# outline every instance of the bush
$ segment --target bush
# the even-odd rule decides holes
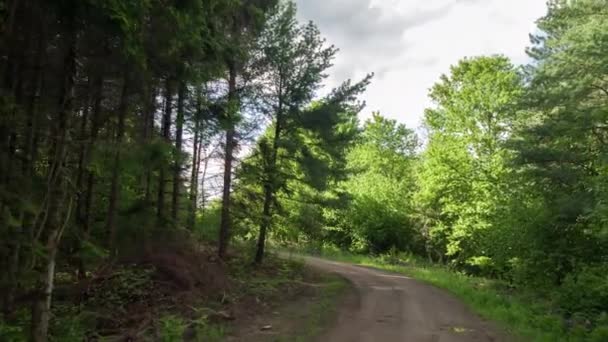
[[[207,242],[217,241],[219,235],[219,231],[221,211],[221,202],[214,202],[209,206],[207,207],[198,215],[194,233],[195,236],[202,241],[209,241]]]
[[[183,340],[183,335],[185,328],[186,330],[187,325],[183,319],[175,316],[166,316],[160,319],[161,328],[160,329],[160,341],[165,342],[175,342]]]
[[[557,291],[556,295],[559,307],[563,309],[568,317],[582,317],[591,323],[596,324],[606,313],[608,306],[608,276],[608,266],[596,266],[586,268],[579,272],[568,275],[565,279],[562,285]],[[606,332],[598,331],[598,336]]]
[[[1,321],[0,322],[0,341],[22,341],[26,340],[26,336],[23,330],[22,325],[14,325]]]
[[[590,339],[588,339],[592,342],[603,342],[608,341],[608,326],[602,326],[596,327],[590,335]]]

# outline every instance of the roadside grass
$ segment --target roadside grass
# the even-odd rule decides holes
[[[484,318],[495,322],[516,340],[545,342],[566,341],[570,342],[587,341],[595,342],[608,341],[605,327],[598,327],[593,332],[580,326],[568,327],[564,318],[559,315],[549,299],[532,291],[514,290],[504,283],[499,281],[465,275],[454,271],[442,266],[430,264],[416,257],[404,254],[396,255],[373,256],[359,255],[332,249],[312,252],[313,255],[337,261],[341,261],[376,268],[406,275],[449,291],[466,304],[475,312]]]

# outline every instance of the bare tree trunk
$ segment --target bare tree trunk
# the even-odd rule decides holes
[[[210,157],[210,155],[206,154],[205,155],[205,159],[203,165],[203,169],[202,174],[199,181],[199,190],[201,202],[201,208],[205,209],[206,205],[205,184],[205,183],[207,175],[208,165]],[[197,170],[197,174],[200,175],[200,170],[201,152],[205,150],[200,145],[199,147],[198,156],[199,164]]]
[[[38,37],[33,71],[30,82],[32,89],[26,101],[26,118],[25,129],[22,148],[22,165],[21,172],[23,176],[23,188],[31,193],[32,187],[32,179],[34,172],[34,167],[36,152],[36,146],[35,142],[38,135],[38,125],[39,117],[36,105],[40,90],[43,71],[42,64],[45,53],[45,45],[46,41],[44,31],[44,27],[41,23],[38,28]],[[5,315],[9,315],[13,310],[15,293],[19,285],[17,284],[18,274],[20,271],[22,243],[26,238],[31,229],[32,214],[20,207],[21,233],[16,235],[13,240],[14,244],[10,257],[7,271],[8,285],[5,290],[4,303],[3,308]]]
[[[16,50],[13,45],[15,41],[15,32],[17,13],[19,10],[19,5],[22,5],[22,0],[12,0],[8,5],[8,15],[5,26],[5,31],[2,37],[2,52],[3,58],[1,58],[1,70],[5,89],[11,89],[13,81],[12,76],[12,64],[14,61],[14,54]]]
[[[0,187],[9,191],[13,191],[14,180],[18,173],[14,172],[14,167],[18,166],[19,161],[16,157],[18,144],[17,127],[21,126],[21,117],[17,107],[22,104],[23,79],[25,59],[25,53],[31,39],[31,29],[20,28],[22,32],[15,33],[18,23],[15,19],[20,16],[25,20],[30,19],[25,10],[23,4],[18,1],[5,4],[8,11],[5,31],[0,40],[0,66],[4,83],[0,88],[0,95],[7,100],[13,99],[16,105],[11,110],[9,105],[2,108],[11,112],[3,112],[0,121]],[[9,203],[5,197],[0,199],[0,222],[5,222],[5,213],[9,212],[9,216],[15,215],[13,203]],[[7,229],[12,236],[7,242],[9,254],[13,254],[14,250],[19,248],[16,233],[15,227]],[[10,257],[0,260],[0,267],[7,268]],[[6,282],[5,275],[11,277],[3,272],[0,276],[3,284]],[[1,300],[5,297],[3,293]],[[7,290],[2,288],[3,292]]]
[[[32,316],[31,339],[35,342],[46,342],[48,339],[48,331],[51,312],[51,304],[54,285],[54,281],[56,261],[56,257],[61,239],[71,213],[72,201],[70,197],[66,212],[64,222],[60,222],[61,218],[59,204],[49,206],[48,210],[52,210],[48,221],[48,225],[50,229],[45,248],[47,253],[46,258],[46,264],[39,277],[39,293],[37,293],[37,297],[34,301],[32,309]],[[64,202],[68,196],[64,189],[61,197],[59,197],[60,201]],[[64,186],[64,181],[60,180],[59,188]],[[65,176],[59,175],[59,180]]]
[[[182,160],[183,131],[185,99],[187,95],[187,89],[184,82],[180,81],[178,88],[178,97],[177,110],[176,123],[175,146],[175,152],[173,174],[172,212],[172,217],[174,224],[179,225],[178,218],[179,220],[180,192],[181,182]]]
[[[47,256],[47,262],[45,268],[41,274],[39,281],[41,288],[40,293],[36,295],[39,296],[34,302],[32,310],[32,322],[31,335],[32,341],[39,342],[46,342],[48,339],[48,331],[50,315],[50,310],[54,283],[55,261],[58,248],[59,233],[58,229],[54,229],[49,236],[46,244]]]
[[[231,216],[230,212],[231,200],[232,167],[233,159],[233,154],[236,143],[235,138],[235,123],[232,121],[235,119],[234,106],[237,100],[236,87],[236,68],[231,64],[229,72],[229,91],[228,95],[229,101],[229,107],[227,113],[228,128],[226,132],[225,153],[222,201],[222,205],[220,221],[219,241],[218,254],[221,259],[225,258],[230,238],[231,224]]]
[[[76,203],[76,217],[77,223],[81,226],[83,225],[84,209],[84,180],[87,166],[85,162],[87,150],[87,145],[85,142],[87,139],[87,128],[91,109],[89,105],[92,94],[87,98],[87,105],[83,112],[80,125],[80,130],[78,138],[81,142],[78,153],[78,162],[76,182],[77,198]],[[93,85],[89,79],[88,91],[89,95],[92,91]]]
[[[154,129],[154,121],[156,109],[156,87],[153,86],[152,90],[149,93],[150,98],[148,100],[147,107],[145,108],[143,124],[143,139],[144,143],[149,142],[152,136]],[[151,199],[151,193],[152,171],[149,167],[146,170],[144,181],[144,202],[148,205]]]
[[[29,175],[33,172],[32,168],[34,163],[34,157],[35,153],[34,148],[35,137],[37,133],[39,120],[38,113],[36,106],[42,88],[43,61],[46,55],[45,53],[46,41],[43,24],[41,25],[36,56],[35,68],[31,83],[34,87],[29,98],[27,108],[27,132],[25,136],[24,155],[25,163],[24,161],[23,173]]]
[[[5,31],[1,37],[0,42],[0,77],[2,77],[2,83],[0,89],[0,95],[5,96],[9,98],[14,95],[14,80],[15,74],[14,63],[17,58],[15,54],[22,49],[18,49],[15,45],[18,40],[19,35],[15,33],[16,19],[19,6],[22,5],[21,1],[14,0],[6,4],[8,12],[8,16],[5,25]],[[9,154],[12,134],[8,120],[0,120],[0,185],[8,186],[10,174],[8,171],[12,164]],[[6,203],[0,200],[0,220],[3,220]]]
[[[87,149],[88,145],[84,142],[87,140],[87,129],[90,115],[92,110],[91,105],[92,96],[94,86],[91,79],[89,77],[87,89],[87,98],[84,109],[83,109],[78,138],[81,142],[79,147],[77,168],[76,185],[76,204],[75,217],[76,225],[81,228],[85,225],[84,221],[85,213],[85,199],[86,195],[84,187],[87,165],[86,161],[87,155]],[[77,274],[79,279],[84,279],[85,277],[84,263],[81,257],[81,250],[82,252],[84,238],[81,236],[73,241],[74,247],[74,259],[77,269]]]
[[[165,87],[165,105],[162,126],[161,135],[169,145],[170,143],[170,133],[172,109],[172,90],[171,79],[167,77]],[[159,180],[157,202],[157,224],[161,226],[165,217],[164,211],[165,209],[165,168],[163,164],[159,171]]]
[[[200,109],[197,110],[195,121],[192,157],[191,176],[189,197],[190,203],[190,209],[188,219],[188,227],[191,231],[194,230],[196,218],[197,203],[198,197],[198,179],[199,177],[198,170],[200,162],[199,155],[199,140],[201,135],[200,130]],[[196,106],[200,108],[200,103]]]
[[[102,74],[96,77],[94,84],[94,90],[95,92],[91,118],[90,117],[91,123],[90,135],[85,154],[85,165],[89,165],[91,162],[93,149],[97,140],[101,123],[101,108],[103,97],[103,86],[104,80]],[[83,235],[81,239],[84,241],[88,240],[90,233],[92,207],[94,198],[95,182],[95,175],[93,171],[89,170],[86,176],[87,179],[84,200],[84,211],[82,221],[82,231]],[[78,274],[81,279],[86,277],[86,270],[83,259],[79,257],[78,266]]]
[[[129,82],[128,75],[124,81],[122,89],[121,97],[117,115],[118,115],[118,120],[117,131],[115,141],[115,147],[109,200],[109,204],[107,213],[106,230],[109,234],[110,240],[110,248],[115,254],[116,242],[116,214],[119,198],[120,168],[120,153],[122,146],[121,146],[125,130],[125,121],[127,113],[127,101]]]
[[[76,32],[73,26],[74,19],[72,17],[71,30],[67,34],[66,42],[67,52],[64,63],[64,83],[61,91],[55,129],[52,136],[54,140],[51,150],[51,164],[47,177],[48,187],[46,211],[48,215],[46,221],[42,222],[41,231],[47,234],[45,263],[41,271],[38,282],[39,297],[34,300],[32,307],[32,314],[31,337],[34,342],[46,342],[48,338],[48,331],[50,316],[50,311],[54,282],[56,256],[64,229],[71,214],[71,206],[72,202],[67,193],[66,185],[65,165],[68,141],[68,123],[73,104],[73,93],[76,68]],[[69,198],[69,204],[65,214],[65,219],[61,223],[62,205]]]

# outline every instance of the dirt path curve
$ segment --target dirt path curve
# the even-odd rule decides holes
[[[404,276],[344,263],[334,262],[306,256],[305,263],[320,270],[337,273],[352,282],[357,292],[339,309],[337,323],[319,339],[320,341],[341,342],[351,341],[372,342],[428,342],[493,341],[510,341],[489,323],[472,313],[460,302],[444,291]]]

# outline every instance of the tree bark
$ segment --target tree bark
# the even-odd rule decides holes
[[[162,123],[161,135],[169,146],[170,144],[170,133],[172,110],[172,82],[170,78],[167,78],[165,82],[165,105]],[[163,164],[159,171],[159,180],[157,202],[157,225],[161,226],[165,217],[165,212],[164,214],[165,206],[165,168]]]
[[[208,165],[210,156],[205,152],[205,159],[203,165],[203,170],[201,176],[200,168],[201,155],[204,150],[202,146],[199,146],[198,157],[199,163],[197,169],[197,175],[200,175],[199,182],[198,190],[200,195],[199,195],[201,202],[201,208],[205,208],[206,206],[205,183],[207,175]]]
[[[32,310],[31,339],[35,342],[46,342],[48,338],[48,331],[50,316],[50,309],[54,283],[55,267],[55,260],[63,232],[71,214],[71,199],[67,193],[66,184],[67,177],[65,173],[68,138],[68,128],[69,116],[72,112],[74,83],[76,70],[76,31],[74,27],[74,18],[71,18],[70,30],[66,34],[66,42],[67,52],[64,60],[63,83],[60,96],[55,128],[52,135],[53,141],[50,156],[50,166],[47,176],[47,183],[48,187],[46,212],[48,216],[41,228],[47,234],[46,243],[46,259],[39,276],[37,289],[40,295],[33,301]],[[62,223],[62,212],[61,204],[69,202],[64,221]]]
[[[42,87],[41,83],[43,71],[42,64],[45,54],[45,47],[46,42],[44,25],[39,24],[37,29],[38,35],[33,71],[29,82],[32,89],[28,95],[25,105],[26,120],[23,134],[21,174],[23,189],[27,189],[30,194],[32,191],[32,178],[34,174],[34,165],[36,153],[36,147],[35,142],[38,135],[38,125],[39,117],[36,105],[38,97]],[[16,232],[13,240],[14,244],[11,252],[10,261],[7,271],[8,285],[5,290],[4,303],[4,313],[7,315],[12,312],[15,293],[18,286],[17,281],[21,260],[20,256],[22,247],[21,245],[26,237],[25,232],[31,231],[31,223],[32,213],[27,211],[23,208],[19,208],[19,215],[21,223],[21,233]],[[11,173],[7,171],[7,176]]]
[[[115,141],[115,147],[112,174],[108,208],[107,213],[106,230],[109,234],[110,240],[110,248],[115,254],[116,250],[116,222],[115,224],[116,214],[119,198],[120,169],[121,165],[120,158],[121,146],[125,130],[125,121],[127,113],[127,101],[129,82],[128,75],[123,82],[122,92],[117,115],[118,122],[117,125],[117,131]]]
[[[19,9],[19,5],[23,5],[21,0],[13,0],[8,5],[8,16],[6,20],[5,29],[2,39],[2,48],[1,69],[4,85],[7,90],[12,88],[13,81],[12,76],[13,71],[12,68],[12,62],[14,62],[14,54],[16,50],[12,43],[15,43],[15,32],[17,13]]]
[[[235,102],[237,101],[236,86],[236,69],[234,64],[229,67],[228,97],[229,103],[227,111],[227,123],[228,127],[226,133],[225,150],[224,171],[223,182],[222,205],[220,221],[218,255],[221,259],[225,258],[230,237],[231,225],[231,216],[230,212],[231,200],[232,166],[234,149],[236,144],[235,139],[235,126],[234,119]]]
[[[149,97],[148,101],[147,106],[144,113],[143,132],[143,139],[144,144],[150,141],[151,138],[154,131],[154,123],[156,108],[156,88],[157,87],[153,86],[151,91],[149,91]],[[151,201],[151,194],[152,172],[151,168],[147,168],[145,173],[144,184],[144,201],[147,207]]]
[[[85,164],[87,168],[91,161],[94,147],[97,141],[101,124],[101,114],[103,95],[103,86],[104,80],[103,76],[100,75],[96,77],[94,86],[95,92],[91,118],[91,128],[90,137],[87,146],[87,150],[85,154]],[[91,218],[91,214],[94,197],[95,183],[95,175],[93,171],[89,170],[87,173],[87,181],[84,202],[84,212],[82,222],[83,239],[87,240],[90,232]]]
[[[86,166],[85,162],[87,150],[87,145],[85,142],[87,139],[87,129],[91,109],[89,105],[93,95],[89,95],[87,101],[86,108],[84,109],[80,124],[80,130],[78,138],[81,142],[78,153],[78,162],[76,182],[76,198],[77,196],[76,205],[76,218],[77,224],[81,226],[83,225],[84,209],[84,183],[86,171]],[[94,87],[89,80],[88,93],[91,94]]]
[[[187,95],[187,89],[184,82],[180,81],[178,88],[178,97],[176,123],[175,144],[175,151],[173,173],[172,211],[172,217],[174,224],[179,225],[178,219],[179,219],[180,194],[181,182],[182,159],[183,132],[185,99]]]
[[[22,8],[24,4],[19,1],[15,1],[6,4],[8,15],[6,22],[5,31],[0,42],[0,64],[3,80],[2,87],[0,87],[0,95],[10,102],[11,98],[16,106],[11,109],[10,105],[3,110],[10,110],[12,114],[2,113],[3,117],[0,121],[0,187],[10,190],[13,184],[13,167],[17,165],[16,153],[17,141],[16,127],[21,126],[20,117],[17,112],[17,106],[22,105],[22,92],[23,72],[25,60],[25,53],[31,39],[31,30],[22,28],[19,33],[15,34],[17,23],[16,18],[23,12],[27,12]],[[4,199],[0,199],[0,222],[4,221],[5,211],[11,211],[12,203],[7,203]],[[24,20],[30,17],[23,13]]]
[[[270,186],[265,186],[265,191],[263,209],[262,224],[260,226],[260,230],[258,238],[256,253],[255,258],[255,263],[260,264],[263,260],[264,255],[265,251],[265,243],[267,231],[270,226],[271,222],[271,208],[273,197],[272,190]]]
[[[195,121],[193,142],[192,161],[191,174],[189,198],[190,202],[190,209],[188,219],[188,227],[192,232],[195,226],[198,195],[198,182],[199,176],[198,171],[200,162],[199,155],[200,157],[199,148],[199,141],[201,136],[200,127],[200,98],[197,104],[197,111],[194,120]]]
[[[274,196],[276,188],[275,184],[277,175],[277,159],[279,146],[280,136],[282,128],[282,105],[280,100],[279,104],[275,126],[275,133],[273,139],[273,146],[269,160],[264,187],[264,199],[262,221],[259,234],[258,239],[255,261],[258,264],[262,262],[264,257],[266,236],[272,220],[272,205],[274,200]]]

